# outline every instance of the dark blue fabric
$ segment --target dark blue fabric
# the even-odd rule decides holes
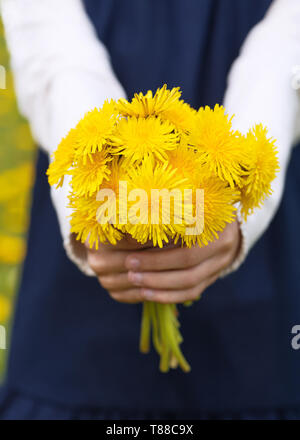
[[[199,302],[190,308],[179,308],[184,338],[183,351],[193,367],[189,375],[176,370],[166,374],[159,373],[157,354],[141,355],[138,351],[141,306],[120,304],[113,301],[94,279],[86,278],[67,258],[63,249],[45,175],[47,160],[43,153],[39,155],[27,255],[17,306],[7,380],[7,390],[17,390],[11,404],[16,403],[15,416],[19,407],[17,395],[29,396],[37,402],[46,401],[60,405],[72,413],[80,408],[93,408],[99,414],[155,414],[187,414],[201,418],[206,414],[248,414],[247,410],[262,411],[300,407],[300,352],[291,349],[291,327],[300,323],[300,290],[299,286],[300,244],[298,229],[300,218],[300,149],[295,149],[291,159],[284,196],[280,209],[267,232],[257,244],[240,270],[210,287]],[[194,106],[221,103],[226,85],[226,75],[245,37],[253,25],[261,19],[271,0],[131,0],[126,2],[110,0],[86,0],[85,4],[101,39],[108,47],[115,71],[129,95],[138,90],[156,89],[165,82],[170,86],[181,86],[184,98]]]
[[[199,412],[195,410],[189,411],[172,412],[168,411],[164,412],[159,410],[145,411],[139,408],[126,410],[99,408],[82,407],[72,408],[67,405],[54,403],[50,400],[30,396],[25,393],[21,393],[15,390],[0,389],[0,420],[196,420],[291,420],[300,420],[300,407],[291,407],[283,409],[265,409],[261,410],[253,409],[235,412],[229,411],[224,411],[220,413],[205,411]]]

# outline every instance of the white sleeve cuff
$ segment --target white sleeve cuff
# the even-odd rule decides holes
[[[90,276],[96,276],[95,272],[91,269],[87,261],[87,254],[86,249],[82,246],[83,245],[76,240],[73,235],[69,235],[63,242],[64,248],[68,257],[85,275]]]
[[[221,272],[220,277],[222,278],[231,273],[237,270],[242,264],[245,260],[249,251],[249,245],[248,240],[249,238],[246,230],[245,229],[245,224],[242,220],[241,212],[240,210],[240,206],[238,203],[237,210],[237,220],[240,228],[241,236],[241,240],[240,245],[237,256],[235,258],[231,265],[225,269]]]

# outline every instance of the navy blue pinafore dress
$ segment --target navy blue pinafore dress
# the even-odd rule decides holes
[[[47,161],[45,154],[39,153],[27,255],[17,303],[6,383],[0,394],[0,418],[63,418],[267,418],[300,418],[300,351],[293,350],[291,343],[293,326],[300,323],[300,240],[299,236],[300,216],[300,149],[296,147],[291,158],[284,195],[279,211],[268,230],[254,248],[240,270],[210,287],[199,302],[190,308],[180,308],[184,340],[183,351],[193,367],[189,375],[177,370],[165,374],[159,373],[157,353],[142,355],[137,351],[142,305],[125,305],[113,301],[95,279],[86,277],[68,260],[63,249],[57,221],[49,196],[49,189],[46,177]],[[154,90],[165,83],[170,87],[181,86],[185,100],[195,107],[222,103],[228,71],[249,31],[265,14],[272,0],[86,0],[85,5],[101,40],[108,48],[114,69],[129,97],[136,91]]]

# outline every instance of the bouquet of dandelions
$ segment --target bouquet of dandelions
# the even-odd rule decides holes
[[[268,138],[266,129],[260,125],[253,127],[246,136],[232,129],[230,118],[223,107],[216,105],[214,109],[207,107],[195,110],[182,100],[179,88],[167,89],[166,84],[154,94],[150,90],[145,94],[136,94],[130,102],[125,99],[106,101],[101,109],[97,108],[87,113],[59,144],[48,172],[50,185],[63,186],[64,175],[71,175],[70,207],[72,207],[71,230],[82,241],[97,249],[100,242],[115,244],[128,234],[141,244],[149,242],[155,247],[162,247],[170,242],[189,247],[197,245],[204,246],[218,238],[218,233],[224,230],[225,225],[234,221],[238,201],[244,219],[271,194],[271,183],[278,169],[277,153],[273,140]],[[178,314],[175,304],[160,304],[148,301],[143,304],[140,346],[142,352],[149,352],[151,333],[154,346],[160,356],[160,370],[164,372],[179,365],[185,371],[189,371],[190,367],[180,349],[182,338],[179,328]]]

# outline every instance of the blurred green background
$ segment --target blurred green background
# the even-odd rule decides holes
[[[6,48],[2,23],[0,21],[0,65],[6,69],[6,89],[0,89],[0,139],[1,143],[0,150],[0,325],[5,326],[7,337],[7,350],[0,349],[0,383],[3,378],[7,356],[9,349],[10,328],[13,314],[15,293],[17,289],[22,266],[22,262],[26,251],[26,236],[28,225],[28,216],[30,204],[31,189],[33,181],[33,166],[35,154],[35,147],[27,123],[18,113],[14,92],[12,75],[9,66],[9,57]]]

